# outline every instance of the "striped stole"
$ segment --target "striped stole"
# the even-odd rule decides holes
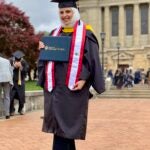
[[[75,23],[73,35],[72,36],[71,47],[69,59],[67,74],[66,79],[66,86],[71,90],[74,88],[75,84],[78,80],[82,69],[82,63],[84,51],[85,38],[86,34],[86,29],[85,25],[82,21],[78,21]],[[55,73],[54,69],[55,67],[55,63],[51,61],[48,61],[46,65],[45,73],[46,75],[46,89],[50,92],[52,91],[55,86]],[[52,36],[59,36],[60,33],[62,29],[62,27],[58,27],[53,33]]]

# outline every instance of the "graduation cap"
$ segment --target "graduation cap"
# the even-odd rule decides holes
[[[58,7],[61,8],[69,7],[73,7],[77,8],[76,1],[79,1],[77,0],[51,0],[51,2],[55,2],[58,3]]]
[[[25,55],[22,51],[18,50],[16,51],[11,55],[14,56],[16,60],[20,60],[24,55],[25,57]]]

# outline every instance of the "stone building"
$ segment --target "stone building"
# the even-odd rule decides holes
[[[104,44],[104,69],[111,69],[115,70],[119,64],[120,67],[132,67],[134,70],[139,69],[144,69],[146,72],[150,65],[150,0],[79,0],[79,7],[81,15],[82,20],[84,20],[87,24],[91,24],[93,28],[101,46],[101,42],[100,33],[105,32],[106,34]],[[117,48],[117,43],[120,43],[120,49]]]

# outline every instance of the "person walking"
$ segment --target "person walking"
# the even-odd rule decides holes
[[[116,71],[114,76],[116,88],[118,89],[122,89],[122,87],[124,83],[124,77],[123,72],[119,67]]]
[[[5,118],[8,119],[10,118],[9,107],[10,109],[10,91],[11,87],[13,84],[13,73],[11,65],[8,59],[3,58],[1,54],[0,56],[0,98],[2,101],[2,90],[3,92],[3,98],[4,104]]]
[[[61,22],[61,26],[52,31],[51,36],[67,36],[71,37],[71,43],[70,54],[68,62],[63,62],[55,61],[55,62],[39,60],[38,65],[38,83],[44,90],[44,111],[43,126],[42,130],[45,132],[54,134],[53,150],[76,150],[75,139],[85,140],[87,124],[88,108],[88,103],[90,94],[89,89],[91,85],[100,94],[105,91],[105,88],[103,74],[99,58],[99,48],[97,40],[90,26],[85,24],[84,22],[80,20],[80,15],[75,1],[64,0],[66,1],[53,0],[52,2],[58,2],[59,11],[59,15]],[[40,40],[39,45],[39,49],[46,47]]]
[[[149,68],[146,74],[146,80],[149,88],[150,86],[150,68]]]

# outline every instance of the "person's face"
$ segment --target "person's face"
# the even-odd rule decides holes
[[[73,12],[71,8],[60,8],[59,11],[60,18],[62,22],[65,26],[69,26],[67,25],[71,24],[71,21],[73,17]]]

